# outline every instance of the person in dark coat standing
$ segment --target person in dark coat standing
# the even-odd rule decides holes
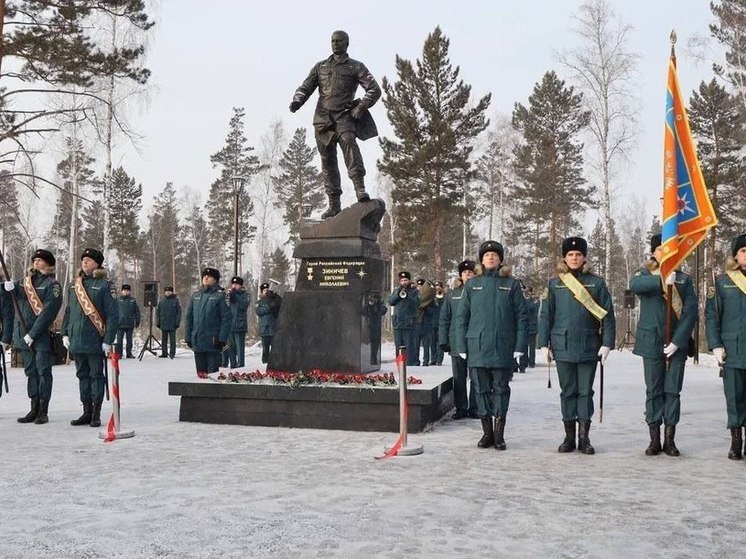
[[[528,322],[527,333],[527,350],[526,355],[522,358],[521,363],[522,367],[519,367],[524,373],[526,368],[535,368],[536,343],[538,330],[538,324],[539,302],[534,293],[533,288],[530,286],[525,289],[524,294],[526,298],[526,305]]]
[[[662,256],[661,235],[653,235],[651,242],[651,259],[641,268],[635,272],[630,280],[630,288],[640,300],[640,311],[633,353],[642,357],[646,390],[646,421],[649,428],[650,442],[645,455],[657,455],[663,450],[668,456],[680,456],[675,443],[675,434],[680,415],[680,397],[688,348],[692,333],[698,319],[698,305],[691,278],[679,270],[673,271],[665,278],[661,278],[660,261]],[[665,345],[667,305],[665,295],[667,285],[673,286],[673,311],[671,315],[671,344]],[[660,435],[660,425],[664,423],[664,442],[661,446]]]
[[[255,306],[255,312],[259,319],[259,334],[261,338],[262,348],[262,363],[267,363],[268,361],[273,338],[276,332],[278,318],[282,301],[281,296],[270,289],[269,283],[262,283],[260,286],[260,293],[259,298]]]
[[[590,442],[589,435],[591,420],[594,412],[593,399],[593,385],[599,360],[604,362],[613,348],[615,339],[615,320],[612,299],[604,280],[591,272],[587,260],[587,242],[581,237],[568,237],[561,244],[563,258],[558,265],[558,276],[549,280],[548,287],[542,295],[538,334],[538,339],[548,363],[555,358],[561,391],[560,396],[565,438],[558,449],[560,453],[570,452],[576,449],[576,421],[577,425],[577,449],[584,454],[594,454],[595,450]]]
[[[126,336],[126,358],[134,358],[133,351],[133,329],[140,326],[141,316],[139,306],[135,298],[131,297],[131,286],[128,284],[123,284],[121,288],[121,294],[118,300],[118,312],[119,320],[116,345],[120,354],[125,355],[125,348],[123,342]]]
[[[340,174],[337,161],[337,144],[341,148],[348,175],[352,181],[358,202],[370,200],[364,185],[365,168],[356,138],[363,140],[377,136],[377,130],[368,110],[381,97],[381,88],[363,63],[348,57],[349,36],[346,32],[337,30],[333,33],[331,39],[332,55],[314,65],[307,77],[295,93],[289,108],[293,114],[305,103],[318,86],[319,95],[313,121],[317,146],[321,161],[322,173],[330,206],[321,216],[322,220],[334,216],[341,211],[340,197],[342,192]],[[359,85],[366,92],[361,99],[353,99]]]
[[[164,292],[164,296],[158,303],[156,310],[156,327],[160,329],[162,334],[162,340],[161,344],[162,352],[160,358],[170,357],[172,360],[175,356],[176,346],[176,332],[180,325],[181,319],[181,306],[179,300],[175,295],[173,286],[166,286]]]
[[[746,233],[734,238],[731,243],[731,257],[726,264],[726,273],[715,279],[715,286],[708,291],[706,306],[706,324],[708,345],[722,369],[723,383],[727,416],[727,426],[731,434],[731,445],[728,455],[728,459],[741,460],[744,454],[742,430],[746,427],[746,322],[744,318],[746,314]]]
[[[504,434],[511,393],[509,384],[515,360],[519,359],[526,342],[526,319],[524,299],[519,281],[512,277],[510,267],[504,265],[504,247],[498,242],[491,240],[482,243],[479,252],[480,265],[476,270],[476,276],[465,283],[461,302],[456,312],[456,346],[460,357],[466,361],[476,380],[478,413],[482,423],[483,435],[476,445],[481,448],[493,447],[499,450],[506,450]]]
[[[439,319],[443,304],[444,304],[446,295],[444,283],[439,280],[434,281],[435,287],[435,296],[434,301],[436,308],[435,317],[433,321],[433,330],[431,338],[432,342],[431,351],[431,355],[434,356],[433,360],[433,364],[439,366],[443,364],[444,355],[444,351],[441,349],[439,341]]]
[[[419,361],[417,337],[417,315],[420,302],[418,291],[411,283],[411,274],[407,271],[400,271],[399,276],[399,288],[392,291],[388,298],[388,304],[393,307],[392,324],[396,349],[406,347],[408,366],[419,366]]]
[[[62,303],[62,288],[55,278],[55,258],[50,251],[39,249],[32,254],[32,268],[29,275],[20,282],[5,281],[5,291],[14,291],[18,302],[24,326],[21,321],[21,317],[16,316],[14,330],[9,322],[8,329],[14,331],[13,345],[21,354],[27,381],[27,394],[31,402],[29,413],[17,419],[18,423],[27,423],[44,424],[48,422],[48,408],[51,397],[53,384],[52,367],[54,360],[51,341],[50,329],[60,310]]]
[[[6,352],[12,346],[13,330],[14,309],[11,295],[5,289],[0,289],[0,345],[3,352]],[[0,279],[4,282],[6,278],[0,270]]]
[[[250,296],[244,286],[244,281],[242,277],[237,276],[232,278],[230,291],[228,292],[231,315],[231,324],[229,346],[228,352],[224,352],[224,366],[229,366],[233,368],[245,366],[245,341],[247,329],[247,310],[250,303]]]
[[[116,335],[118,322],[118,308],[116,288],[107,278],[107,272],[103,269],[104,255],[98,249],[86,248],[81,257],[81,270],[68,291],[68,305],[65,311],[62,328],[63,344],[74,357],[79,385],[80,400],[83,406],[83,414],[69,423],[74,426],[90,425],[98,428],[101,424],[100,417],[105,388],[104,362],[110,351]]]
[[[202,287],[192,295],[186,314],[185,333],[186,344],[194,353],[197,376],[201,378],[207,378],[208,374],[218,371],[222,352],[226,346],[230,333],[231,316],[225,291],[219,284],[220,273],[216,268],[207,267],[202,270],[201,277]]]
[[[454,389],[454,398],[455,412],[451,417],[456,420],[468,417],[478,418],[478,408],[476,398],[476,384],[472,377],[470,381],[470,389],[467,396],[467,378],[469,374],[466,360],[458,355],[457,344],[456,322],[454,318],[463,295],[464,284],[474,276],[475,262],[471,260],[463,260],[457,267],[458,272],[457,285],[446,293],[440,310],[439,319],[438,339],[440,348],[443,352],[449,352],[451,357],[452,372]]]

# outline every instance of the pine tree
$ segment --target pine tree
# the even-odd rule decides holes
[[[472,152],[475,139],[489,125],[485,115],[491,96],[487,94],[470,107],[471,87],[459,79],[460,69],[452,66],[449,55],[450,41],[437,26],[424,43],[422,57],[414,63],[396,56],[397,81],[392,84],[384,77],[382,84],[384,95],[383,102],[396,138],[381,138],[382,158],[378,163],[379,170],[393,180],[392,211],[400,216],[397,242],[393,248],[402,264],[418,262],[422,265],[433,266],[435,276],[441,277],[444,266],[451,269],[460,256],[460,242],[446,251],[446,237],[461,236],[463,217],[473,209],[465,206],[463,193],[473,173]]]
[[[582,108],[582,94],[576,94],[574,88],[558,78],[555,72],[549,70],[535,86],[527,107],[517,102],[512,117],[513,126],[523,135],[523,143],[514,149],[514,169],[518,181],[514,190],[514,201],[518,210],[513,217],[512,223],[517,233],[533,240],[533,252],[537,259],[556,254],[561,238],[580,228],[580,212],[591,205],[593,188],[586,186],[582,175],[583,165],[583,145],[578,138],[579,134],[588,123],[590,114]]]
[[[10,176],[4,171],[0,171],[0,246],[10,273],[12,277],[21,277],[24,272],[25,265],[27,261],[27,241],[20,221],[18,196],[16,185]]]
[[[107,205],[111,217],[109,235],[112,247],[117,251],[120,267],[119,275],[121,279],[126,277],[126,263],[128,258],[138,256],[139,250],[140,229],[138,219],[142,206],[142,185],[136,183],[135,179],[127,174],[121,166],[114,170]]]
[[[713,63],[713,70],[718,77],[722,78],[733,86],[740,102],[742,111],[746,111],[746,0],[722,0],[718,3],[710,2],[710,8],[716,18],[716,23],[709,24],[711,35],[725,48],[725,64]]]
[[[82,226],[80,233],[81,237],[81,246],[85,248],[88,247],[100,249],[104,246],[105,214],[105,206],[100,195],[97,195],[93,198],[92,203],[84,205],[81,218]]]
[[[211,185],[207,208],[211,250],[223,265],[229,261],[235,249],[239,255],[242,253],[241,244],[253,239],[256,227],[251,225],[249,221],[254,211],[253,203],[248,191],[251,177],[261,169],[259,159],[251,153],[255,149],[249,145],[244,133],[245,110],[241,108],[233,108],[233,115],[229,123],[229,128],[224,147],[210,157],[213,167],[220,168],[220,176]],[[233,213],[234,199],[232,178],[237,176],[246,179],[245,187],[239,196],[239,247],[233,247],[234,229],[234,218]],[[239,270],[241,260],[239,256]]]
[[[155,199],[152,210],[148,218],[149,227],[146,233],[146,247],[143,264],[143,273],[148,277],[160,282],[164,285],[177,285],[177,273],[182,253],[179,241],[179,223],[176,193],[173,183],[167,182],[165,187]]]
[[[734,236],[742,232],[746,224],[746,214],[742,200],[743,176],[746,169],[741,152],[745,141],[743,112],[739,111],[738,100],[728,92],[712,78],[709,84],[702,82],[697,91],[693,92],[688,115],[692,132],[696,140],[701,168],[712,202],[720,223],[710,231],[708,242],[710,249],[708,256],[713,255]],[[706,268],[712,265],[712,261],[705,262]]]
[[[193,278],[190,284],[196,286],[202,269],[208,265],[215,266],[209,248],[209,230],[202,209],[198,203],[190,203],[187,208],[183,227],[180,228],[179,243],[183,248],[188,269],[187,277]]]
[[[306,143],[306,128],[298,128],[295,132],[293,138],[288,147],[284,152],[279,164],[282,173],[273,179],[278,200],[276,206],[284,211],[283,219],[289,230],[289,242],[294,244],[299,240],[300,228],[302,220],[310,216],[313,211],[322,207],[324,200],[324,191],[320,173],[312,163],[315,157],[315,150]]]
[[[265,281],[274,280],[282,284],[287,284],[289,279],[291,263],[289,259],[281,247],[277,247],[273,252],[269,258],[265,259],[263,263],[262,275]]]

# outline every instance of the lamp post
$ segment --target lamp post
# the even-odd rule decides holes
[[[238,276],[239,244],[239,199],[245,183],[245,178],[241,176],[234,176],[230,179],[233,187],[234,203],[234,264],[233,275]]]

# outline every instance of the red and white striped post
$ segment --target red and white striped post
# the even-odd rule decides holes
[[[396,363],[399,376],[399,388],[400,424],[399,437],[393,446],[385,450],[385,456],[388,457],[397,455],[402,456],[406,456],[422,454],[424,451],[423,445],[409,445],[407,440],[408,436],[408,406],[407,391],[408,385],[406,368],[407,356],[406,347],[402,346],[397,349]]]
[[[120,403],[119,380],[119,361],[120,357],[118,353],[113,352],[110,354],[112,365],[113,373],[110,378],[111,382],[111,390],[112,414],[110,418],[105,431],[99,432],[99,438],[104,439],[104,442],[110,442],[117,439],[133,438],[135,434],[135,430],[123,431],[120,428]]]

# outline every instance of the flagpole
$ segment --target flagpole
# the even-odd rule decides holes
[[[666,313],[665,336],[665,345],[670,345],[672,338],[672,308],[673,286],[665,283],[666,278],[662,278],[666,286]],[[675,68],[676,66],[676,59],[675,46],[677,39],[676,32],[672,29],[669,37],[671,45],[671,49],[670,58]],[[667,365],[670,364],[670,358],[667,358]]]

